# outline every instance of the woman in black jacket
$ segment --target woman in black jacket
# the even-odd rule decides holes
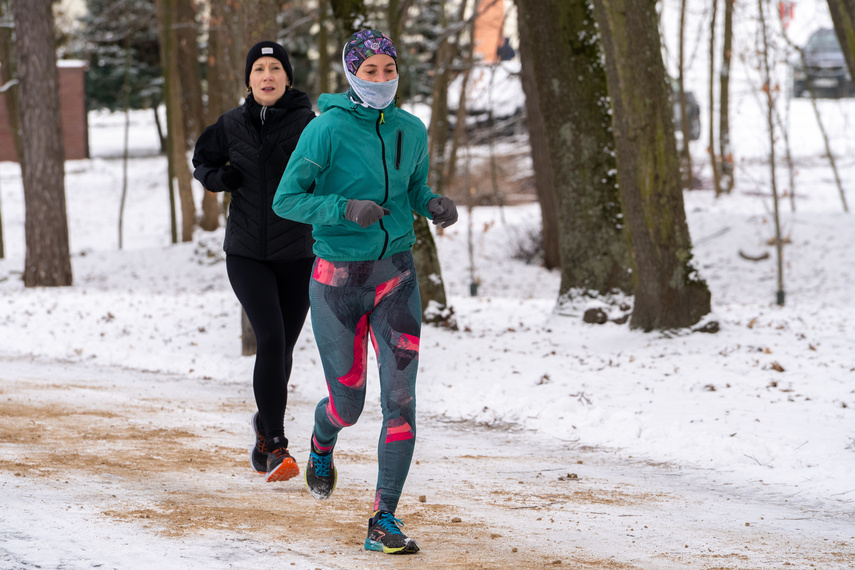
[[[286,51],[277,42],[263,41],[251,48],[247,56],[245,76],[248,93],[244,104],[225,113],[202,133],[197,142],[193,159],[195,177],[207,190],[232,192],[224,243],[227,272],[232,288],[245,310],[257,339],[253,386],[258,411],[252,420],[257,440],[251,454],[252,467],[261,473],[266,473],[268,482],[288,480],[300,472],[288,449],[288,441],[284,434],[284,419],[293,350],[309,309],[308,287],[313,263],[311,226],[283,219],[272,213],[272,201],[283,172],[304,128],[315,116],[307,95],[290,87],[293,75]]]

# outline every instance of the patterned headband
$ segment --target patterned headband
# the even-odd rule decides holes
[[[345,45],[344,52],[344,61],[347,69],[350,73],[355,75],[359,67],[365,60],[374,55],[383,54],[390,56],[397,62],[397,55],[395,47],[390,38],[382,32],[371,29],[364,29],[354,33]]]

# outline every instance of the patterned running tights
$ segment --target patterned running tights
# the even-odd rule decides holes
[[[378,445],[378,475],[374,509],[395,512],[410,467],[415,441],[415,386],[418,364],[421,307],[416,273],[411,252],[406,251],[381,260],[336,262],[316,259],[310,284],[311,320],[330,396],[320,401],[315,412],[313,443],[320,453],[332,450],[341,429],[356,423],[365,404],[367,347],[370,336],[378,361],[383,422]]]

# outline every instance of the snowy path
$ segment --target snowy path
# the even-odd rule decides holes
[[[251,396],[248,385],[72,364],[1,360],[0,375],[0,568],[271,568],[540,568],[552,565],[577,568],[851,568],[855,562],[855,529],[851,512],[830,512],[827,506],[771,493],[761,482],[736,486],[720,482],[722,473],[646,464],[513,429],[498,430],[422,416],[416,457],[398,513],[423,549],[417,556],[401,558],[366,552],[361,547],[373,492],[378,409],[370,400],[360,423],[342,434],[337,455],[340,482],[330,502],[313,502],[301,480],[269,485],[249,468]],[[309,433],[313,403],[294,396],[289,404],[291,448],[302,468],[307,454],[300,435]]]

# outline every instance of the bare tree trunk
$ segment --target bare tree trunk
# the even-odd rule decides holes
[[[416,215],[414,224],[416,243],[413,249],[418,278],[423,316],[426,322],[457,329],[456,321],[453,316],[453,310],[448,305],[435,242],[428,221]],[[451,180],[447,171],[447,161],[445,152],[448,136],[448,117],[447,94],[450,75],[449,68],[453,59],[452,47],[446,37],[440,44],[437,54],[437,68],[434,76],[432,114],[429,130],[429,143],[432,163],[429,175],[429,182],[434,192],[440,194],[445,194],[447,184]],[[443,28],[446,21],[445,8],[443,7],[441,17]],[[460,8],[461,17],[468,0],[464,0]],[[432,301],[437,304],[434,310],[430,310]]]
[[[122,187],[119,212],[118,225],[118,250],[123,249],[123,232],[124,212],[128,188],[129,135],[130,125],[130,99],[131,89],[130,78],[131,56],[131,45],[132,33],[129,32],[126,36],[124,44],[125,55],[124,68],[123,102],[125,118],[123,147],[122,170]]]
[[[685,65],[685,24],[687,5],[687,0],[682,0],[680,13],[678,57],[678,101],[680,110],[682,139],[680,151],[682,179],[683,188],[692,189],[693,182],[692,162],[690,148],[690,126],[688,114],[688,107],[685,89],[684,77]]]
[[[718,0],[712,0],[712,10],[710,28],[709,57],[709,106],[708,118],[709,116],[709,140],[708,149],[712,171],[715,196],[720,196],[722,192],[722,188],[715,148],[715,135],[714,122],[715,114],[714,110],[715,100],[715,47],[716,25]]]
[[[25,166],[24,164],[20,125],[18,94],[19,87],[16,78],[16,68],[13,38],[13,28],[7,24],[0,28],[0,83],[3,87],[2,92],[10,130],[21,170],[23,175]],[[10,0],[0,0],[0,18],[6,20],[7,16],[11,18]],[[0,207],[0,259],[5,258],[4,234],[2,220],[2,207]]]
[[[453,310],[448,305],[434,238],[427,220],[417,215],[414,221],[416,240],[413,251],[419,284],[422,311],[424,320],[438,325],[456,328],[456,322],[453,316]],[[428,132],[431,167],[429,173],[429,184],[435,193],[445,195],[447,179],[445,173],[446,164],[445,151],[448,139],[448,117],[447,94],[450,74],[449,70],[453,56],[450,39],[446,37],[442,39],[436,53],[436,62],[432,92],[432,106],[431,119]],[[447,23],[445,9],[442,5],[441,24],[444,29]],[[432,300],[436,305],[435,310],[429,310]]]
[[[676,149],[671,99],[666,82],[655,5],[647,0],[595,0],[594,5],[605,57],[609,91],[613,114],[613,124],[622,209],[631,241],[635,300],[630,328],[648,330],[692,326],[710,311],[710,292],[692,264],[692,253],[680,182],[680,165]]]
[[[7,87],[3,93],[9,125],[19,164],[23,173],[25,166],[23,155],[23,151],[21,131],[21,120],[19,112],[19,84],[10,82],[16,79],[16,57],[13,39],[13,27],[3,26],[0,29],[0,85]],[[9,4],[11,0],[1,0],[0,5],[0,18],[11,17]]]
[[[543,126],[554,183],[562,276],[558,300],[580,294],[606,294],[615,290],[632,291],[629,253],[615,172],[616,164],[614,157],[615,143],[611,129],[607,82],[592,9],[586,0],[518,0],[521,35],[527,38],[550,38],[550,42],[542,42],[526,56],[533,66],[538,107],[549,110],[549,121]]]
[[[521,80],[526,99],[526,113],[536,189],[542,220],[542,237],[544,256],[544,265],[548,270],[560,267],[558,218],[554,184],[554,178],[546,138],[544,120],[538,100],[531,53],[537,47],[529,36],[527,26],[519,26],[520,42],[519,48],[521,63]]]
[[[278,41],[279,26],[277,20],[282,2],[278,0],[257,0],[250,6],[240,11],[243,18],[243,46],[241,51],[244,55],[252,46],[261,41]]]
[[[455,180],[458,154],[459,148],[465,138],[468,146],[468,136],[466,128],[468,83],[474,63],[475,26],[477,19],[473,16],[467,22],[464,18],[468,2],[464,1],[460,4],[459,21],[465,21],[465,26],[460,28],[461,34],[464,30],[468,35],[468,40],[465,47],[459,47],[459,54],[463,59],[463,70],[460,91],[455,119],[455,127],[452,134],[451,145],[448,155],[443,176],[446,183],[450,185]],[[473,12],[477,14],[482,0],[474,0]],[[458,36],[457,46],[461,45],[460,36]]]
[[[225,112],[237,106],[245,89],[242,71],[245,63],[242,52],[241,29],[240,17],[232,0],[212,0],[209,35],[208,62],[208,103],[206,124],[212,124]]]
[[[850,77],[855,81],[855,2],[852,0],[827,0],[828,5],[834,28],[843,52],[850,73]]]
[[[154,117],[154,121],[158,135],[158,138],[160,142],[160,153],[165,155],[167,152],[166,138],[161,121],[159,113],[159,103],[155,103],[152,107]]]
[[[730,139],[729,120],[729,98],[730,74],[732,55],[733,25],[733,12],[734,0],[724,0],[725,10],[725,15],[723,37],[722,64],[720,75],[719,141],[720,146],[719,153],[721,168],[721,184],[723,192],[730,193],[734,185],[734,161]]]
[[[183,119],[185,151],[192,149],[205,126],[205,112],[203,99],[198,40],[198,32],[194,4],[192,0],[174,0],[176,4],[176,55],[181,82],[182,115]],[[218,227],[220,211],[217,194],[205,191],[202,198],[200,226],[203,230],[212,231]]]
[[[401,33],[404,28],[409,9],[414,4],[414,0],[390,0],[388,4],[387,11],[388,34],[394,42],[399,42],[401,37]]]
[[[317,44],[317,48],[319,53],[318,62],[318,93],[330,93],[330,60],[328,48],[329,40],[327,26],[329,7],[329,0],[318,0],[318,23],[319,27]]]
[[[196,16],[193,0],[172,0],[175,4],[175,42],[173,58],[177,59],[179,73],[181,80],[181,94],[185,141],[185,150],[192,150],[205,125],[205,113],[202,94],[202,88]]]
[[[444,195],[446,186],[448,182],[446,178],[447,162],[447,151],[449,130],[448,119],[448,88],[451,77],[451,67],[455,56],[459,55],[460,35],[463,28],[459,28],[456,33],[447,35],[441,39],[436,51],[435,65],[431,101],[431,118],[428,130],[432,166],[429,177],[429,182],[434,192]],[[448,19],[445,5],[441,3],[440,24],[443,30],[448,27]],[[460,5],[456,21],[462,21],[468,0],[464,0]]]
[[[70,286],[72,282],[64,182],[64,154],[59,96],[59,80],[55,51],[53,17],[50,0],[13,0],[12,5],[16,28],[18,73],[20,82],[20,111],[22,131],[28,133],[23,142],[22,157],[27,166],[23,173],[26,248],[24,274],[25,287],[50,286]]]
[[[774,124],[775,102],[774,98],[769,59],[769,46],[763,0],[758,0],[758,9],[761,25],[763,46],[762,55],[762,71],[764,75],[763,91],[766,95],[767,109],[767,122],[770,145],[770,163],[771,189],[773,200],[776,243],[777,265],[777,282],[778,288],[776,296],[776,303],[782,307],[785,303],[785,295],[783,283],[783,242],[781,233],[778,192],[777,187],[776,174],[775,133]]]
[[[780,115],[776,108],[775,112],[776,118],[776,123],[779,125],[784,143],[785,159],[787,164],[788,172],[789,189],[788,193],[791,207],[791,211],[796,212],[795,189],[795,167],[791,152],[791,147],[789,139],[789,134],[787,126],[785,122]]]
[[[182,93],[183,84],[177,60],[178,58],[176,28],[177,17],[175,0],[157,0],[158,15],[160,23],[161,58],[164,76],[164,94],[167,112],[167,152],[170,174],[170,190],[174,179],[177,183],[182,216],[181,231],[181,240],[185,242],[192,240],[196,212],[192,194],[192,178],[186,153],[186,139],[184,128]]]

